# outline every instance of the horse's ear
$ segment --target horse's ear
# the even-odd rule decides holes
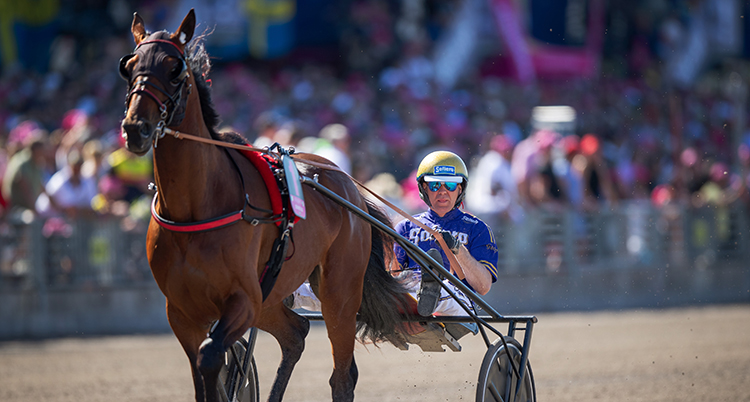
[[[183,20],[180,26],[171,37],[172,40],[175,41],[184,47],[193,37],[196,21],[194,9],[191,9]]]
[[[141,16],[140,17],[137,12],[133,14],[133,19],[131,27],[131,31],[133,35],[136,46],[144,39],[147,35],[143,20]]]

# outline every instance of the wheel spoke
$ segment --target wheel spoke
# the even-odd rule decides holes
[[[242,338],[229,348],[225,354],[225,359],[224,366],[220,373],[220,386],[221,390],[219,392],[221,400],[227,402],[258,402],[259,396],[257,373],[254,359],[247,351],[247,343]]]
[[[503,399],[501,395],[499,390],[497,388],[494,383],[492,383],[488,385],[488,390],[496,402],[503,402]],[[485,400],[486,402],[486,397]]]
[[[519,381],[519,376],[512,366],[511,361],[520,366],[521,355],[520,346],[515,339],[507,337],[504,344],[498,340],[492,345],[486,354],[480,371],[479,382],[477,386],[477,401],[486,402],[535,402],[533,376],[528,361],[525,368],[523,381]]]

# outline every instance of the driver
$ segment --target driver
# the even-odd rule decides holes
[[[461,281],[478,294],[486,295],[497,278],[498,251],[492,230],[480,219],[460,209],[468,181],[467,169],[462,159],[454,153],[446,151],[437,151],[429,154],[419,164],[416,178],[420,196],[429,208],[426,212],[415,215],[415,219],[440,233],[458,261],[465,276]],[[407,255],[403,248],[396,244],[394,249],[401,273],[399,275],[411,293],[418,301],[418,311],[421,316],[438,315],[468,315],[461,306],[428,274],[422,275],[421,267]],[[448,259],[437,242],[431,234],[409,220],[403,220],[394,228],[397,232],[426,252],[431,249],[439,250],[444,267],[449,267]],[[447,279],[442,280],[466,305],[472,306],[470,299]]]

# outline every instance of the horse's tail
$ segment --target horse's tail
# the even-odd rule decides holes
[[[357,327],[359,339],[363,342],[367,341],[378,342],[399,339],[398,333],[404,326],[404,312],[411,311],[407,302],[408,292],[406,288],[389,273],[386,266],[386,262],[391,260],[393,253],[393,239],[372,225],[372,246],[368,265],[364,279],[363,294]],[[368,213],[379,221],[391,226],[391,222],[384,212],[367,199]]]

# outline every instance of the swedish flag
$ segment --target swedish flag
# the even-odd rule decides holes
[[[257,58],[273,58],[282,56],[291,50],[294,45],[294,19],[297,9],[295,0],[245,0],[245,5],[249,18],[249,36],[248,41],[250,54]]]
[[[57,33],[54,23],[59,14],[60,0],[0,0],[0,57],[3,67],[7,68],[19,61],[27,68],[34,67],[41,71],[47,70],[49,48]]]

